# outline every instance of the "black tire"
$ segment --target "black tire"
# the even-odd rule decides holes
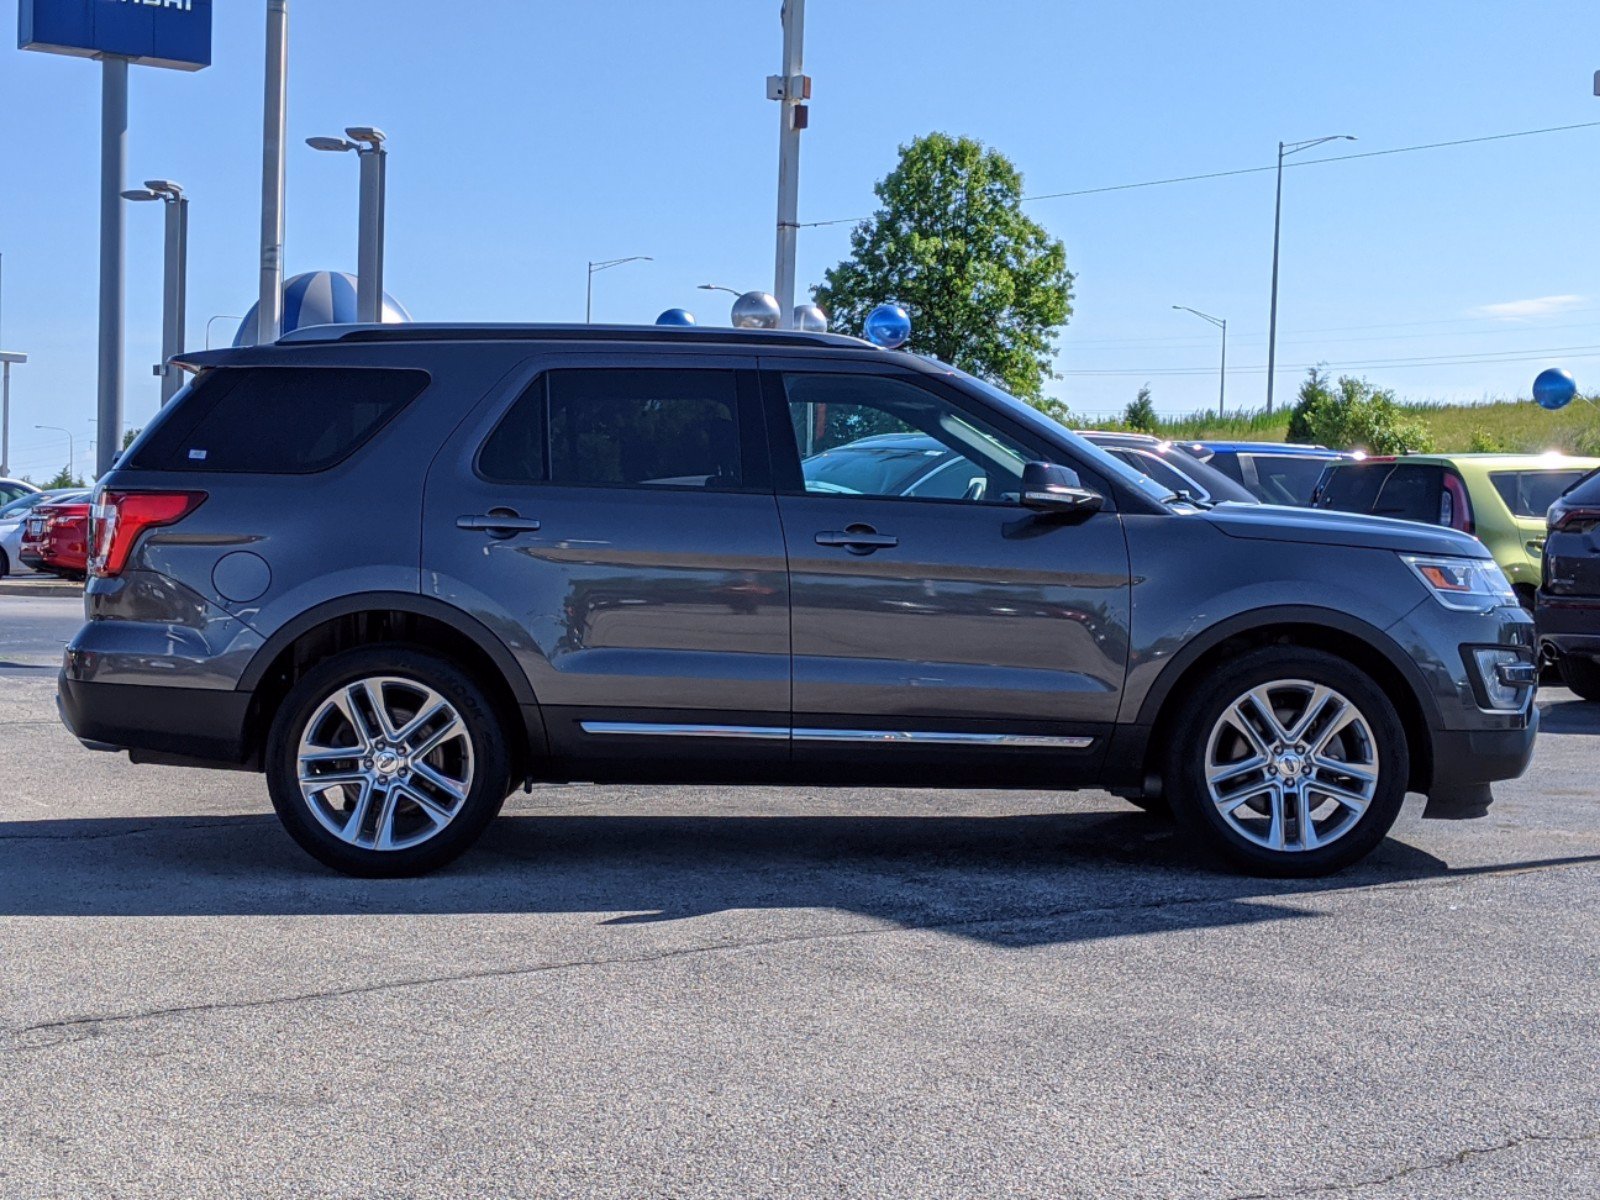
[[[1600,663],[1593,659],[1578,657],[1569,654],[1560,658],[1560,673],[1564,684],[1584,701],[1600,702]]]
[[[1196,840],[1250,873],[1276,877],[1314,877],[1329,874],[1361,860],[1382,841],[1401,811],[1410,771],[1409,750],[1403,726],[1392,704],[1370,677],[1347,661],[1327,652],[1279,645],[1249,652],[1209,673],[1183,700],[1182,712],[1167,748],[1163,776],[1175,817]],[[1212,735],[1232,705],[1263,684],[1293,680],[1331,688],[1354,706],[1366,723],[1377,768],[1372,795],[1358,815],[1345,818],[1348,826],[1324,844],[1301,849],[1272,849],[1251,840],[1236,828],[1213,801],[1205,777]],[[1255,801],[1270,810],[1269,800]]]
[[[268,735],[264,764],[272,803],[287,832],[307,852],[332,869],[357,877],[388,878],[423,874],[447,864],[469,849],[501,808],[509,792],[510,762],[505,728],[481,685],[447,658],[403,645],[377,645],[344,652],[318,665],[295,684],[278,709]],[[468,740],[465,751],[471,755],[470,780],[459,808],[440,828],[418,844],[396,849],[379,849],[344,841],[321,822],[300,787],[299,746],[308,724],[328,700],[348,685],[374,677],[394,679],[402,697],[408,684],[431,690],[453,707]],[[356,804],[346,791],[346,813]],[[382,792],[375,792],[373,803],[381,803]],[[421,807],[412,803],[410,810],[421,813]]]
[[[10,564],[8,556],[3,549],[0,549],[0,579],[5,578],[10,572]]]

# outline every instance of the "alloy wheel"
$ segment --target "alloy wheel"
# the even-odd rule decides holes
[[[1209,799],[1229,829],[1252,844],[1276,852],[1309,852],[1336,842],[1356,826],[1377,794],[1380,766],[1376,740],[1369,720],[1346,696],[1320,683],[1288,678],[1255,686],[1229,704],[1214,724],[1207,743],[1204,775]]]
[[[412,680],[394,676],[370,676],[343,685],[322,701],[304,727],[296,754],[300,794],[318,823],[350,846],[379,851],[404,850],[430,840],[448,826],[465,804],[473,786],[475,756],[471,737],[458,710],[438,692]]]

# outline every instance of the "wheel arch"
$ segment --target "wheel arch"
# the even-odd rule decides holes
[[[1440,724],[1440,714],[1419,669],[1396,641],[1374,626],[1338,611],[1302,606],[1289,606],[1249,611],[1220,623],[1189,643],[1169,661],[1142,701],[1137,724],[1151,731],[1143,751],[1143,778],[1154,778],[1157,757],[1187,697],[1211,668],[1244,651],[1277,644],[1322,650],[1342,657],[1372,677],[1394,704],[1405,732],[1412,762],[1408,789],[1427,792],[1434,774],[1432,730]]]
[[[458,607],[411,593],[373,592],[345,596],[310,609],[276,631],[253,656],[236,688],[251,693],[245,732],[248,757],[258,762],[272,717],[295,681],[314,665],[343,650],[375,643],[402,643],[448,655],[487,689],[516,744],[512,748],[516,779],[524,778],[534,761],[548,753],[543,720],[533,691],[513,654],[491,630]]]

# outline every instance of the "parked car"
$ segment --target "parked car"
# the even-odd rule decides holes
[[[1533,625],[1479,541],[1449,529],[1309,510],[1186,501],[1003,391],[948,366],[837,335],[757,330],[403,325],[299,329],[273,345],[186,354],[196,379],[158,414],[96,489],[85,623],[66,648],[58,693],[64,723],[88,746],[147,762],[259,769],[286,830],[321,862],[356,875],[408,875],[450,862],[476,840],[514,786],[538,780],[710,781],[1049,789],[1096,785],[1172,810],[1192,838],[1251,870],[1300,877],[1356,862],[1384,838],[1408,790],[1428,794],[1430,815],[1482,811],[1491,783],[1525,770],[1537,730]],[[899,481],[840,491],[810,487],[802,461],[882,433],[921,435],[961,461],[958,496],[907,495]]]
[[[18,557],[23,565],[37,571],[73,578],[83,578],[87,567],[87,544],[90,507],[88,492],[79,490],[36,505],[28,512],[23,522]]]
[[[0,506],[0,578],[23,568],[20,558],[21,542],[24,522],[28,512],[37,505],[62,496],[73,494],[80,489],[58,489],[45,492],[37,491],[26,493]]]
[[[1548,536],[1544,549],[1542,575],[1536,603],[1536,620],[1542,656],[1557,663],[1565,685],[1585,700],[1600,701],[1600,470],[1589,474],[1563,492],[1548,508],[1547,519]]]
[[[40,489],[36,486],[24,480],[0,477],[0,508],[18,499],[28,495],[38,493]]]
[[[1330,464],[1358,461],[1363,455],[1329,449],[1324,446],[1290,443],[1201,441],[1173,443],[1244,487],[1263,503],[1307,506],[1324,469]]]
[[[1368,458],[1362,462],[1329,464],[1312,500],[1316,507],[1438,524],[1478,536],[1514,585],[1519,601],[1531,611],[1540,577],[1546,532],[1545,515],[1554,499],[1600,463],[1600,459],[1570,457],[1558,454],[1533,455],[1455,454]]]
[[[1259,503],[1259,499],[1242,485],[1193,455],[1164,440],[1146,434],[1089,430],[1079,431],[1080,435],[1173,492],[1209,504],[1224,502]]]

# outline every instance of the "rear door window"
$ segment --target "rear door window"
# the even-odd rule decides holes
[[[1543,519],[1555,500],[1584,477],[1588,472],[1580,468],[1567,470],[1551,470],[1490,472],[1490,480],[1512,514],[1518,517]]]
[[[409,369],[326,367],[221,367],[203,372],[135,445],[127,466],[145,470],[302,474],[324,471],[348,457],[416,398],[430,382],[427,372]]]
[[[1420,522],[1439,523],[1442,517],[1443,473],[1441,467],[1421,464],[1397,464],[1390,472],[1371,511],[1375,515]]]
[[[1391,469],[1390,464],[1362,464],[1338,467],[1327,472],[1327,478],[1320,491],[1317,502],[1317,507],[1357,513],[1373,513],[1380,490]]]
[[[1327,460],[1294,455],[1263,454],[1249,456],[1257,479],[1257,493],[1269,498],[1270,502],[1291,505],[1302,505],[1308,502]]]

